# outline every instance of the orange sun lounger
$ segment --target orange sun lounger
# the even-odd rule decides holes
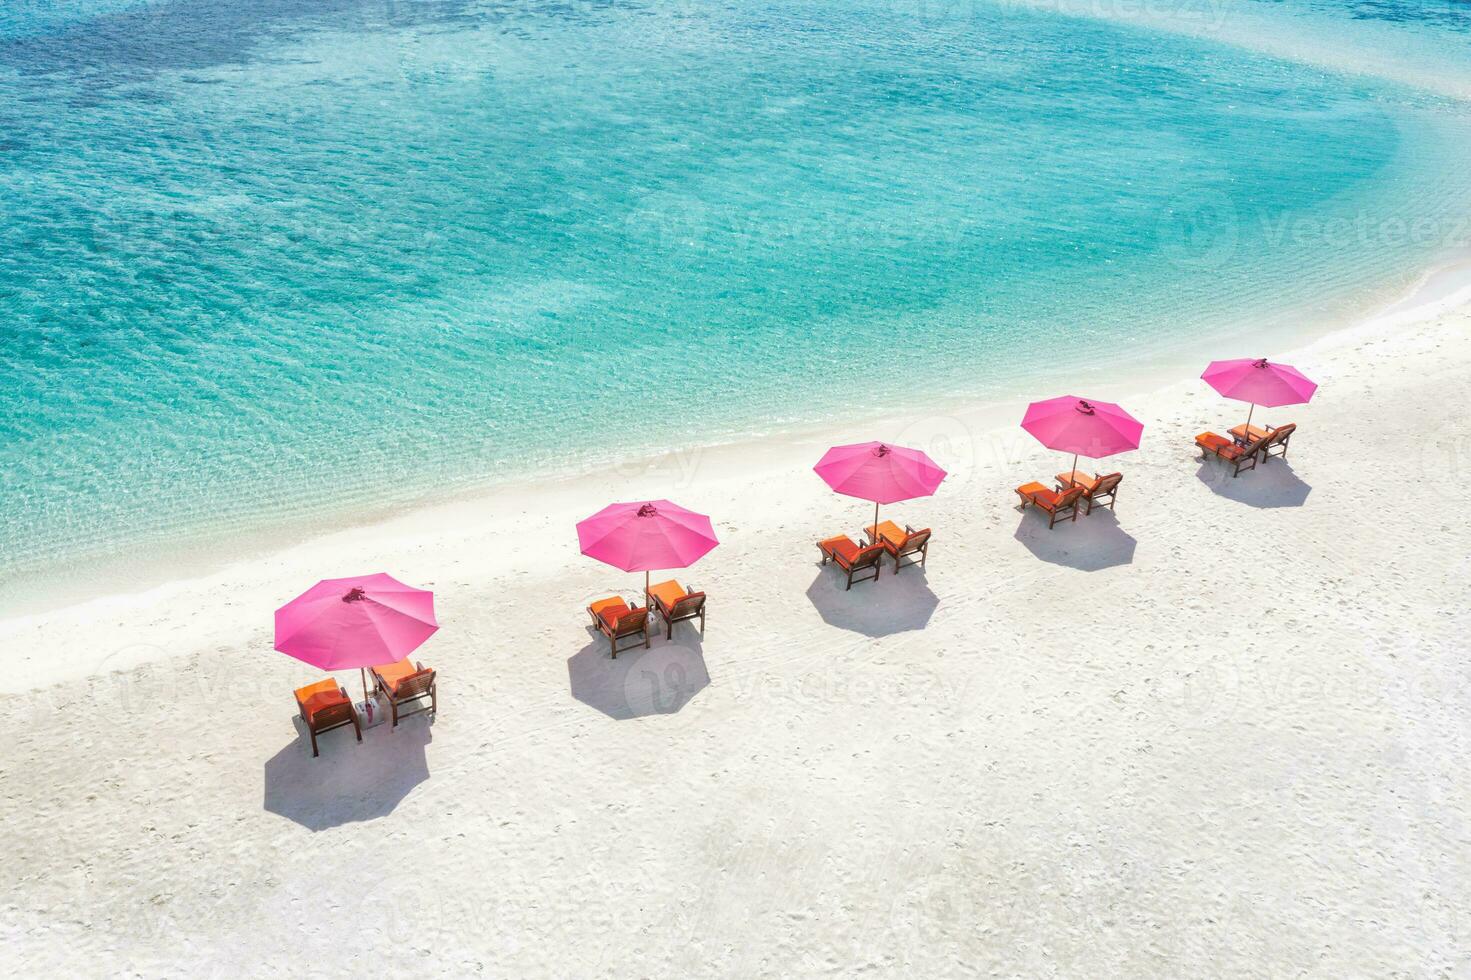
[[[847,575],[846,591],[855,583],[878,578],[881,570],[880,562],[885,550],[882,543],[861,547],[844,534],[816,542],[823,557],[822,564],[826,565],[830,559]],[[872,575],[865,574],[871,568]]]
[[[587,610],[596,628],[609,639],[611,656],[614,660],[621,649],[626,650],[632,646],[619,646],[619,641],[632,637],[641,637],[645,648],[650,646],[648,632],[648,607],[630,608],[622,598],[614,596],[589,604]]]
[[[358,742],[362,741],[361,726],[351,699],[333,678],[326,679],[298,689],[294,692],[300,715],[308,730],[314,758],[319,756],[317,737],[321,734],[350,724],[354,727]]]
[[[396,728],[399,719],[428,710],[437,716],[437,695],[436,672],[406,659],[397,663],[371,668],[376,689],[385,695],[389,702],[392,715],[392,728]],[[407,711],[400,711],[400,706],[428,698],[429,703]]]
[[[1258,437],[1248,444],[1242,445],[1229,438],[1208,431],[1198,434],[1195,438],[1195,443],[1202,451],[1202,459],[1212,455],[1233,466],[1233,478],[1238,476],[1243,469],[1254,469],[1257,464],[1259,456],[1265,445],[1271,441],[1272,437],[1270,433]]]
[[[1122,472],[1105,475],[1096,475],[1092,485],[1084,489],[1083,497],[1087,505],[1084,511],[1084,516],[1089,515],[1095,503],[1101,504],[1106,497],[1110,511],[1114,509],[1117,489],[1122,480]]]
[[[1016,492],[1021,499],[1021,505],[1024,509],[1028,504],[1034,505],[1049,515],[1049,530],[1053,528],[1057,522],[1067,516],[1075,522],[1077,517],[1077,506],[1085,491],[1084,487],[1076,485],[1058,493],[1037,482],[1031,482],[1016,488]]]
[[[673,627],[675,623],[699,618],[699,628],[702,635],[705,629],[705,607],[706,597],[704,592],[687,592],[675,579],[653,585],[648,591],[654,607],[665,622],[667,631],[666,638],[672,639]]]
[[[864,529],[870,542],[880,544],[893,560],[896,575],[904,566],[917,564],[923,568],[927,560],[927,551],[932,531],[928,528],[917,530],[907,525],[902,529],[891,521],[885,521]]]

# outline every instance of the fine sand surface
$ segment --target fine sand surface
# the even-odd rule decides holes
[[[1156,392],[1109,390],[1147,423],[1144,448],[1125,457],[1118,509],[1048,531],[1038,514],[1017,512],[1011,487],[1066,468],[1014,426],[1021,405],[902,421],[783,446],[734,447],[427,510],[186,581],[6,622],[0,805],[9,857],[0,873],[0,957],[23,975],[391,975],[399,971],[500,976],[1465,975],[1471,970],[1471,734],[1470,635],[1471,310],[1446,301],[1433,312],[1397,313],[1282,355],[1323,384],[1312,405],[1256,417],[1300,423],[1289,457],[1235,478],[1193,454],[1192,435],[1238,422],[1245,413],[1193,379]],[[443,628],[419,658],[441,670],[441,716],[326,737],[316,760],[296,728],[291,690],[314,674],[271,648],[271,610],[323,576],[380,570],[435,590]],[[608,501],[662,495],[713,515],[724,544],[682,578],[711,594],[707,636],[687,626],[613,662],[585,625],[585,601],[640,583],[578,555],[571,524]],[[936,528],[930,565],[844,591],[811,542],[865,523],[867,505],[829,493],[809,469],[827,442],[868,436],[925,447],[953,473],[936,497],[886,508],[893,519]]]

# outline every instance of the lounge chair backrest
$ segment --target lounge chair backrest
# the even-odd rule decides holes
[[[1058,497],[1056,509],[1063,509],[1070,506],[1075,506],[1086,490],[1081,486],[1074,485],[1066,490]]]
[[[421,667],[418,671],[406,677],[397,684],[394,689],[394,697],[399,700],[418,697],[428,693],[429,689],[434,685],[435,671]]]
[[[877,564],[885,553],[885,549],[880,545],[873,545],[862,549],[856,554],[851,563],[851,568],[856,569],[869,567]]]
[[[618,618],[614,628],[614,636],[621,637],[642,631],[646,626],[648,612],[647,608],[637,608],[629,611]]]
[[[1291,423],[1278,427],[1272,431],[1270,444],[1277,445],[1286,444],[1296,427],[1295,423]]]
[[[669,611],[671,616],[677,617],[698,613],[705,603],[705,594],[701,592],[693,592],[685,595],[674,604]]]
[[[926,544],[931,534],[931,529],[925,528],[908,534],[899,550],[902,553],[906,553],[920,549]]]
[[[1095,484],[1091,492],[1091,496],[1098,496],[1107,494],[1113,492],[1121,482],[1122,478],[1122,473],[1114,473],[1099,478]]]
[[[1263,449],[1273,441],[1276,437],[1276,433],[1268,433],[1257,439],[1245,447],[1243,454],[1249,456],[1255,454]]]
[[[315,695],[306,702],[304,708],[309,724],[318,729],[340,722],[348,720],[352,713],[352,701],[344,695],[342,700],[322,706],[317,706],[330,699],[321,695]]]

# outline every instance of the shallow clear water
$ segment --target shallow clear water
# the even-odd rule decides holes
[[[678,443],[735,438],[930,398],[1010,396],[1022,376],[1110,357],[1132,365],[1181,340],[1234,333],[1282,317],[1323,316],[1467,243],[1469,107],[1445,93],[1372,76],[1347,60],[1341,73],[1174,31],[1016,3],[906,1],[586,3],[354,0],[77,0],[7,5],[0,17],[0,467],[0,591],[58,562],[151,554],[186,536],[275,525]],[[1250,22],[1409,52],[1440,78],[1471,79],[1465,4],[1302,2],[1249,3]],[[903,385],[874,376],[867,406],[832,395],[880,361],[903,365]]]

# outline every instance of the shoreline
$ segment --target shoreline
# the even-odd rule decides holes
[[[496,479],[488,476],[471,486],[421,494],[410,502],[364,506],[345,502],[326,513],[285,514],[263,523],[221,531],[178,529],[163,543],[144,547],[145,558],[112,552],[67,557],[49,566],[16,572],[0,591],[0,624],[113,597],[137,594],[222,573],[328,537],[390,525],[421,512],[497,505],[524,494],[557,495],[611,473],[623,480],[645,474],[678,475],[696,459],[764,457],[790,446],[830,445],[866,439],[876,430],[903,431],[923,419],[945,416],[1000,429],[1009,424],[1027,402],[1069,386],[1120,402],[1146,395],[1177,382],[1210,359],[1232,355],[1230,347],[1282,356],[1342,332],[1357,329],[1398,311],[1429,309],[1451,294],[1466,293],[1463,302],[1471,303],[1471,253],[1444,254],[1405,287],[1388,280],[1367,292],[1357,313],[1317,319],[1306,310],[1274,313],[1267,325],[1236,324],[1227,332],[1154,340],[1143,355],[1123,354],[1095,364],[1028,367],[1006,379],[1007,397],[979,398],[973,395],[933,395],[923,411],[901,413],[885,409],[852,421],[823,420],[775,429],[763,436],[739,436],[637,455],[615,462],[584,459]],[[1285,341],[1276,342],[1287,319],[1298,323]],[[122,579],[134,585],[120,590],[112,584]]]
[[[140,588],[97,593],[0,615],[0,643],[19,650],[68,623],[77,629],[96,621],[148,616],[176,602],[199,602],[199,596],[270,595],[269,606],[244,610],[228,598],[210,613],[210,622],[178,635],[179,645],[135,644],[96,653],[95,647],[42,661],[34,650],[8,671],[0,690],[12,693],[175,656],[210,644],[213,638],[256,632],[270,624],[270,611],[322,577],[383,569],[429,588],[446,573],[456,550],[455,533],[505,536],[530,523],[537,525],[541,547],[529,549],[518,562],[487,563],[494,577],[476,584],[493,587],[496,577],[590,573],[601,567],[577,553],[571,524],[611,500],[666,496],[711,513],[724,543],[743,528],[740,515],[701,505],[702,494],[689,492],[698,480],[701,489],[761,482],[804,471],[828,445],[882,436],[927,449],[952,475],[938,493],[959,493],[976,469],[1013,467],[1037,448],[1016,425],[1021,403],[989,401],[907,415],[878,417],[840,426],[815,425],[762,440],[743,440],[638,458],[614,467],[590,469],[539,482],[516,481],[375,516],[368,521],[329,528],[294,544],[252,549],[236,561],[203,561],[194,574],[154,580],[134,570]],[[1297,336],[1274,356],[1310,364],[1314,353],[1350,345],[1392,329],[1454,311],[1471,312],[1471,260],[1444,263],[1425,273],[1410,291],[1365,316],[1313,336]],[[1174,347],[1125,381],[1079,383],[1080,392],[1137,407],[1197,378],[1180,376],[1180,365],[1201,355]],[[1151,412],[1140,410],[1147,432],[1141,449],[1119,459],[1124,470],[1168,449],[1150,438]],[[1220,398],[1217,415],[1228,419],[1232,403]],[[969,444],[969,458],[956,458],[953,446]]]

